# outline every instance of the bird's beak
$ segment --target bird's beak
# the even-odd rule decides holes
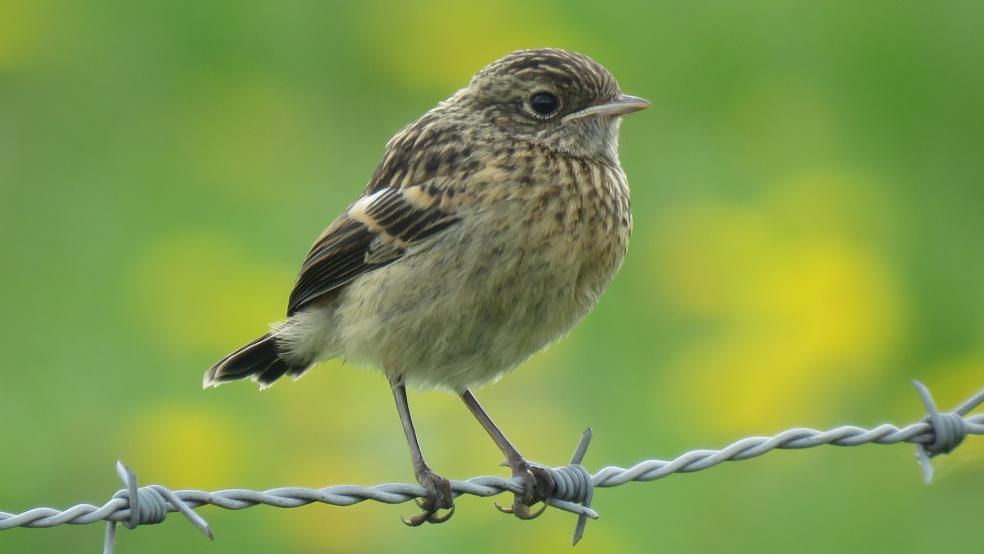
[[[651,103],[643,98],[623,94],[616,100],[612,102],[593,106],[569,114],[562,119],[562,123],[590,116],[598,115],[603,116],[621,116],[630,113],[643,110],[651,107]]]

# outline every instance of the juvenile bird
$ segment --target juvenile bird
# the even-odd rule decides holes
[[[426,463],[415,434],[405,386],[446,389],[458,394],[504,454],[514,476],[522,476],[526,492],[517,495],[511,511],[521,518],[532,518],[529,506],[545,497],[552,485],[548,473],[526,461],[481,407],[470,389],[493,381],[566,333],[591,310],[621,264],[632,228],[628,185],[617,155],[618,133],[622,116],[651,106],[646,100],[623,94],[611,72],[585,55],[560,49],[530,49],[511,53],[480,70],[470,83],[395,135],[387,144],[384,155],[362,195],[318,237],[303,264],[288,303],[287,319],[272,326],[272,330],[223,358],[205,373],[204,387],[249,377],[267,387],[286,374],[296,379],[319,361],[338,357],[379,369],[388,378],[410,449],[416,479],[427,491],[421,513],[405,521],[412,525],[444,522],[454,513],[449,481],[433,472]]]

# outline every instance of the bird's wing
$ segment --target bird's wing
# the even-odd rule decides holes
[[[292,315],[316,299],[340,289],[362,274],[380,268],[401,258],[414,246],[455,224],[458,220],[453,206],[457,203],[449,200],[448,188],[432,183],[423,185],[370,189],[322,233],[308,254],[289,300],[287,316]]]

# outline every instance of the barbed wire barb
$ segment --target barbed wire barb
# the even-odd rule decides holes
[[[907,443],[915,443],[925,482],[932,479],[931,457],[953,452],[969,435],[984,435],[984,414],[967,415],[984,403],[983,389],[950,412],[940,413],[927,387],[915,380],[915,386],[928,414],[920,421],[901,428],[886,423],[870,429],[853,426],[842,426],[826,431],[804,428],[789,429],[771,437],[750,437],[739,440],[719,450],[693,450],[670,460],[646,460],[627,468],[608,466],[591,475],[581,464],[591,439],[591,428],[583,433],[569,465],[549,469],[556,485],[545,503],[578,516],[573,537],[574,545],[582,538],[588,518],[597,519],[598,515],[591,507],[594,488],[613,487],[632,482],[654,481],[673,474],[701,471],[728,461],[748,460],[778,449],[802,449],[824,445],[847,446]],[[370,500],[388,504],[397,504],[426,496],[426,490],[418,484],[394,483],[371,486],[339,485],[318,489],[287,487],[261,491],[234,489],[216,491],[184,490],[173,491],[161,485],[138,486],[134,472],[120,461],[115,468],[125,486],[101,506],[81,504],[62,510],[45,507],[34,508],[18,514],[0,511],[0,531],[21,527],[46,528],[64,524],[84,525],[103,521],[107,523],[103,553],[112,554],[115,546],[116,524],[120,522],[129,529],[163,522],[168,512],[180,512],[207,537],[214,538],[208,524],[194,509],[208,504],[233,511],[262,504],[282,508],[292,508],[314,503],[349,506]],[[523,484],[520,478],[482,476],[464,480],[451,480],[451,489],[454,496],[467,495],[489,497],[505,492],[523,492]]]
[[[929,443],[916,443],[916,456],[923,470],[924,483],[928,484],[932,482],[934,471],[930,458],[942,454],[948,454],[961,444],[968,434],[966,423],[963,416],[984,402],[984,390],[972,397],[949,413],[940,413],[928,388],[921,382],[914,379],[913,383],[928,413],[924,421],[929,421],[934,431],[933,441]]]
[[[113,495],[112,499],[125,499],[127,504],[126,508],[117,512],[119,519],[107,519],[107,524],[104,542],[103,554],[113,554],[115,543],[115,532],[117,523],[121,520],[128,529],[133,529],[142,524],[157,524],[164,521],[169,511],[179,511],[204,534],[210,539],[214,538],[206,521],[178,496],[162,485],[151,485],[138,488],[135,473],[121,461],[116,462],[116,471],[126,487]]]

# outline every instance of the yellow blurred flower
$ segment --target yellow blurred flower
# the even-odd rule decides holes
[[[502,2],[491,3],[442,1],[424,3],[412,2],[366,3],[365,8],[371,12],[359,20],[372,28],[361,34],[380,71],[411,87],[433,87],[437,84],[453,87],[463,87],[476,69],[515,49],[570,44],[570,36],[549,6],[528,3]],[[548,20],[552,23],[548,26],[541,23]]]
[[[0,3],[0,72],[28,64],[37,54],[43,43],[44,28],[42,23],[42,19],[37,12],[37,3],[8,0]]]
[[[680,211],[662,232],[655,270],[661,283],[653,289],[683,318],[699,325],[699,338],[683,350],[668,378],[708,427],[729,433],[774,428],[782,422],[798,422],[829,410],[840,390],[870,382],[887,369],[885,361],[895,345],[904,321],[902,300],[889,265],[865,233],[858,231],[868,213],[857,207],[863,196],[863,182],[833,174],[792,180],[775,187],[779,192],[749,205],[697,204]]]
[[[284,291],[289,290],[294,270],[265,264],[252,257],[238,244],[221,236],[200,232],[166,237],[148,246],[142,257],[138,259],[129,276],[132,293],[130,308],[138,325],[168,348],[187,351],[206,350],[214,351],[217,356],[266,330],[265,324],[282,316],[285,300]]]
[[[169,403],[151,407],[136,415],[126,430],[127,457],[125,461],[137,470],[138,476],[143,482],[161,482],[175,488],[207,488],[239,486],[244,474],[243,460],[249,458],[236,424],[217,411],[195,404],[183,404]]]

